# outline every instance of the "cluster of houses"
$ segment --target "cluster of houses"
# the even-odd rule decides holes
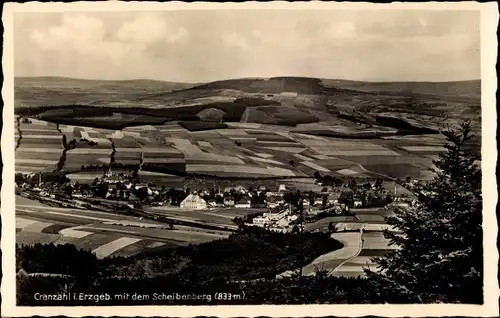
[[[283,210],[282,212],[276,213],[269,212],[257,217],[253,218],[252,223],[247,223],[246,226],[256,226],[265,228],[272,231],[285,232],[291,232],[295,225],[294,223],[298,220],[298,216],[291,214],[291,210]]]

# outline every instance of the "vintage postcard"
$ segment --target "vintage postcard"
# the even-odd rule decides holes
[[[448,3],[330,3],[324,2],[214,3],[94,2],[5,4],[2,20],[4,26],[2,159],[4,164],[1,198],[2,238],[2,316],[193,316],[242,317],[271,316],[497,316],[498,310],[496,192],[496,76],[498,4],[467,2]]]

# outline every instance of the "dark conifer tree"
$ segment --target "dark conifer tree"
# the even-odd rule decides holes
[[[410,302],[483,303],[482,281],[483,273],[481,172],[476,160],[480,160],[479,151],[469,146],[472,135],[470,122],[464,122],[456,129],[449,129],[443,132],[447,140],[444,151],[434,163],[436,177],[419,189],[416,203],[413,207],[396,210],[396,217],[390,217],[387,222],[401,231],[403,235],[386,232],[387,237],[402,248],[390,253],[386,258],[376,259],[382,272],[376,273],[367,271],[370,278],[379,285],[382,294],[387,293]]]

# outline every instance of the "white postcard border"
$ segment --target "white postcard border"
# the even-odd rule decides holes
[[[102,307],[17,307],[15,303],[16,294],[15,285],[15,265],[14,168],[14,152],[9,150],[14,148],[13,57],[13,16],[15,12],[107,11],[146,11],[169,10],[235,10],[239,9],[250,10],[329,10],[393,10],[397,9],[414,10],[479,10],[481,14],[481,34],[482,148],[484,252],[484,305],[459,305],[439,304],[417,305],[273,305],[251,306],[134,306],[133,314],[143,316],[175,316],[179,317],[212,316],[224,317],[287,316],[292,317],[337,315],[349,317],[371,315],[392,317],[405,316],[497,316],[499,291],[497,277],[498,251],[496,246],[497,228],[496,216],[497,188],[495,173],[497,153],[496,144],[496,75],[497,39],[496,34],[499,16],[497,2],[481,3],[469,1],[465,2],[443,3],[436,2],[376,4],[371,3],[297,2],[292,3],[279,1],[263,3],[252,2],[238,3],[212,3],[202,2],[190,3],[176,2],[166,3],[144,2],[111,2],[46,3],[32,2],[22,4],[16,3],[5,3],[2,19],[4,27],[4,46],[2,63],[4,79],[2,97],[4,102],[2,139],[3,181],[1,195],[2,238],[1,243],[2,255],[2,316],[19,317],[35,315],[47,316],[62,315],[76,317],[91,315],[100,316],[129,316],[132,308],[124,306]]]

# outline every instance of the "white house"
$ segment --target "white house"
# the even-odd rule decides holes
[[[237,192],[242,193],[244,193],[242,194],[247,193],[247,189],[244,187],[240,185],[237,186],[233,189]]]
[[[225,207],[226,206],[233,206],[235,205],[234,198],[231,196],[227,196],[229,197],[225,197],[223,202],[224,202]]]
[[[249,208],[251,207],[251,203],[249,199],[247,198],[243,198],[234,204],[234,207],[237,208]]]
[[[284,184],[280,184],[278,190],[279,192],[283,192],[287,191],[287,186]]]
[[[278,197],[270,197],[266,199],[266,204],[268,208],[275,208],[281,204],[285,202],[284,201],[282,198]]]
[[[267,217],[255,217],[253,220],[253,224],[263,226],[271,223],[271,220]]]
[[[191,193],[193,194],[189,194],[180,204],[180,207],[184,209],[194,209],[196,210],[207,209],[207,202],[198,195],[194,193]]]
[[[315,206],[322,205],[323,203],[323,197],[321,196],[316,196],[314,200],[314,204]]]

